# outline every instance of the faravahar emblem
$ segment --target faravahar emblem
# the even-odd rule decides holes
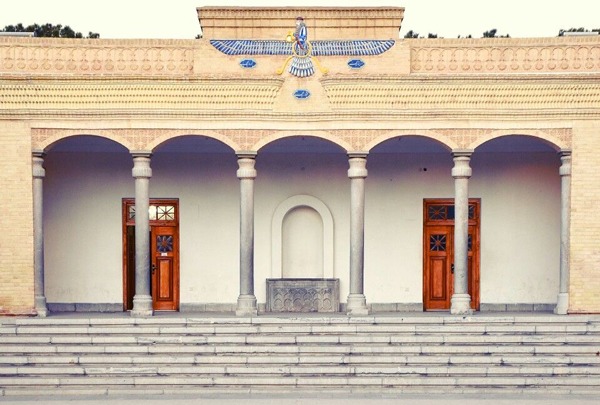
[[[281,68],[277,70],[277,74],[283,74],[289,64],[288,73],[298,77],[309,77],[315,73],[315,65],[324,75],[329,71],[319,63],[318,57],[325,56],[365,56],[378,55],[387,51],[395,44],[395,40],[322,40],[308,41],[308,30],[303,17],[297,17],[295,31],[289,32],[285,40],[210,40],[211,44],[217,49],[227,55],[259,56],[266,55],[281,55],[287,57]]]

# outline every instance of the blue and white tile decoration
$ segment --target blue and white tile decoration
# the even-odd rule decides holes
[[[257,64],[257,62],[255,60],[251,59],[242,59],[244,60],[240,61],[240,65],[244,68],[254,68]]]
[[[365,62],[360,59],[353,59],[347,62],[348,66],[353,69],[358,69],[362,68],[365,64]]]
[[[395,44],[395,40],[352,40],[348,41],[340,40],[319,40],[311,42],[312,50],[311,55],[316,56],[356,56],[379,55],[387,51]],[[293,43],[277,40],[210,40],[210,43],[218,50],[227,55],[280,55],[289,56],[293,54],[292,47]]]
[[[297,77],[307,77],[313,75],[315,72],[314,66],[311,58],[307,57],[293,57],[290,64],[289,73]]]
[[[311,94],[308,90],[303,89],[299,89],[294,92],[294,97],[298,99],[304,99],[308,98]]]
[[[309,43],[309,47],[303,52],[294,52],[295,43],[277,40],[210,40],[211,44],[218,50],[227,55],[244,55],[248,56],[263,55],[271,55],[292,56],[288,72],[297,77],[307,77],[316,73],[312,57],[323,56],[361,56],[378,55],[387,51],[395,44],[395,40],[320,40]],[[349,66],[356,69],[364,66],[364,61],[355,58]],[[255,66],[256,62],[251,59],[244,59],[240,64],[244,67],[249,68]]]

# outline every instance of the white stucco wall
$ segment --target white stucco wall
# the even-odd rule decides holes
[[[472,160],[473,174],[470,184],[470,196],[481,198],[481,303],[553,303],[558,289],[560,189],[557,155],[550,153],[528,153],[475,153]],[[46,294],[49,302],[122,303],[122,247],[121,198],[134,196],[134,180],[131,176],[132,161],[129,153],[60,153],[51,151],[46,158],[45,201],[45,238]],[[151,198],[180,198],[181,303],[235,303],[239,290],[239,183],[235,174],[237,165],[234,153],[175,153],[158,151],[152,158],[153,176],[150,183]],[[422,303],[422,210],[424,198],[449,198],[453,197],[452,159],[449,153],[373,153],[368,158],[369,175],[366,184],[365,245],[365,294],[369,303]],[[272,218],[278,205],[290,197],[301,194],[313,196],[325,204],[333,215],[334,233],[334,277],[340,278],[342,302],[348,295],[349,242],[349,186],[347,156],[340,153],[259,153],[256,166],[258,173],[255,183],[255,291],[259,302],[265,302],[265,279],[271,277]]]
[[[44,181],[44,223],[45,281],[47,302],[72,303],[122,303],[122,230],[121,197],[134,196],[134,184],[131,176],[132,160],[128,153],[49,153],[45,160],[46,174]]]
[[[482,302],[491,303],[555,303],[558,291],[560,234],[560,196],[559,157],[554,153],[487,153],[473,156],[472,196],[482,198],[481,239],[481,292]]]
[[[558,174],[558,156],[554,153],[474,153],[471,164],[474,173],[469,184],[470,198],[481,198],[481,228],[480,295],[482,303],[554,303],[558,292],[560,217],[560,182]],[[365,253],[365,294],[371,302],[395,302],[422,303],[422,276],[423,198],[453,198],[454,184],[450,173],[453,163],[450,155],[444,153],[422,154],[418,155],[402,154],[374,154],[369,157],[366,194]]]

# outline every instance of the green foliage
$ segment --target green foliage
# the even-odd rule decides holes
[[[405,38],[419,38],[419,34],[415,32],[413,30],[409,30],[404,37]]]
[[[413,39],[420,38],[424,38],[421,36],[419,36],[419,33],[417,33],[412,30],[409,30],[404,37],[405,38],[409,38]],[[428,38],[438,38],[438,36],[437,34],[429,33],[427,37]]]
[[[84,38],[82,33],[74,31],[70,26],[59,24],[55,25],[50,23],[40,25],[36,23],[25,27],[22,23],[17,23],[19,24],[5,26],[2,32],[33,32],[36,37],[72,38]],[[100,38],[100,33],[94,33],[90,31],[86,38]]]
[[[483,33],[483,38],[510,38],[510,35],[507,34],[503,36],[502,35],[500,36],[497,35],[497,29],[493,28],[495,29],[492,29]]]

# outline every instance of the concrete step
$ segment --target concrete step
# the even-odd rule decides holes
[[[463,344],[476,345],[499,344],[541,345],[546,344],[552,345],[573,343],[580,344],[596,344],[600,338],[600,334],[593,333],[577,334],[572,333],[519,335],[501,334],[494,335],[490,334],[481,335],[465,333],[461,334],[399,334],[387,333],[369,334],[363,333],[349,334],[345,333],[335,334],[331,332],[327,334],[306,334],[280,333],[276,335],[263,332],[254,334],[201,334],[189,333],[182,335],[175,333],[168,333],[127,335],[119,333],[106,332],[95,334],[77,334],[59,331],[52,333],[46,331],[35,334],[10,334],[0,335],[0,345],[23,344],[133,344],[137,345],[152,344],[168,344],[187,345],[228,343],[233,344],[349,344],[358,343],[395,344],[441,344],[452,345]]]
[[[93,386],[112,387],[119,386],[134,387],[145,386],[149,387],[164,386],[225,386],[229,387],[250,386],[254,387],[279,386],[295,387],[303,385],[317,387],[342,387],[372,386],[388,388],[411,386],[480,387],[568,387],[572,389],[579,387],[600,387],[600,376],[523,376],[425,376],[416,374],[404,375],[376,375],[346,376],[308,375],[304,376],[288,375],[225,375],[189,375],[183,374],[175,376],[64,376],[42,377],[0,377],[0,385],[5,392],[12,388],[30,387],[30,394],[40,387],[78,387]]]
[[[373,375],[388,375],[392,376],[403,375],[447,376],[492,376],[496,375],[505,376],[574,376],[578,375],[591,376],[595,375],[600,376],[600,368],[596,365],[572,367],[567,366],[521,365],[512,366],[504,364],[501,368],[491,365],[400,365],[393,364],[353,365],[272,365],[264,364],[220,365],[216,364],[210,365],[176,365],[165,363],[150,365],[108,365],[103,364],[39,366],[41,365],[0,366],[0,377],[20,377],[49,375],[58,376],[119,376],[126,375],[130,376],[149,375],[159,376],[180,375],[203,375],[220,376],[250,375],[254,376],[263,375],[294,375],[298,376],[313,375],[343,375],[350,376]]]
[[[88,391],[92,388],[102,391],[147,389],[163,391],[172,387],[199,388],[298,388],[407,389],[439,387],[446,389],[525,389],[540,388],[579,392],[600,388],[600,316],[507,315],[462,317],[430,315],[349,317],[341,316],[266,316],[247,318],[225,317],[183,317],[179,315],[137,318],[101,316],[30,318],[0,318],[0,395],[9,395],[27,392]]]
[[[185,355],[212,354],[221,355],[232,354],[245,355],[268,354],[306,355],[333,354],[350,356],[368,354],[386,356],[413,355],[465,355],[480,356],[525,354],[530,355],[539,355],[554,354],[558,356],[596,356],[600,349],[600,344],[560,345],[480,345],[458,344],[449,345],[387,344],[313,344],[238,344],[224,343],[218,344],[179,345],[175,344],[137,344],[125,345],[103,344],[38,344],[34,345],[0,344],[0,351],[1,355],[12,354],[24,354],[28,355],[43,354],[118,354],[131,355],[136,354],[159,355],[170,354]]]

